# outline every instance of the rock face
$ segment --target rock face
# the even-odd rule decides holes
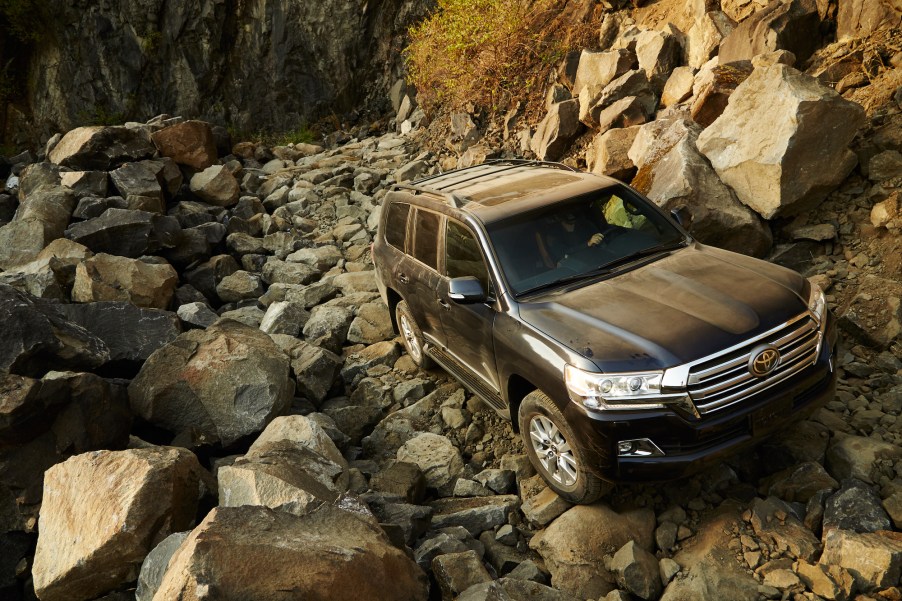
[[[816,0],[789,0],[771,2],[738,25],[721,43],[718,55],[722,64],[740,60],[750,60],[756,55],[780,49],[784,49],[793,53],[800,64],[808,59],[817,48],[820,37],[819,33],[820,21]]]
[[[847,147],[863,122],[864,113],[859,105],[846,101],[814,79],[782,64],[757,69],[735,90],[724,113],[698,137],[697,147],[710,161],[720,178],[735,191],[738,199],[766,218],[796,213],[816,205],[843,180],[856,163],[856,157]]]
[[[92,599],[118,585],[135,579],[141,563],[154,544],[174,532],[190,528],[195,520],[203,471],[193,454],[183,449],[159,447],[115,452],[97,452],[77,456],[48,470],[45,479],[38,543],[33,571],[36,594],[43,600],[75,601]]]
[[[32,113],[39,116],[39,128],[53,134],[59,127],[67,128],[86,111],[97,113],[155,115],[166,112],[226,121],[243,130],[288,129],[332,110],[347,111],[363,99],[375,83],[381,101],[394,79],[392,70],[400,64],[400,39],[414,19],[425,15],[429,5],[403,0],[395,0],[366,11],[366,2],[289,3],[267,0],[260,4],[233,7],[211,0],[189,5],[153,0],[138,5],[126,2],[80,7],[62,7],[45,16],[41,25],[46,32],[28,64],[37,92],[27,100]],[[76,31],[93,31],[98,35],[82,36]]]
[[[151,356],[128,388],[133,410],[143,418],[174,433],[194,433],[206,442],[228,445],[242,437],[261,431],[272,419],[285,411],[292,397],[294,387],[289,377],[289,360],[267,335],[256,329],[231,320],[223,320],[203,331],[197,330],[186,332]]]
[[[325,505],[313,513],[300,517],[260,507],[217,508],[194,530],[174,555],[154,599],[158,601],[177,598],[202,598],[210,591],[223,600],[254,599],[260,601],[274,601],[285,599],[285,590],[297,598],[347,600],[383,598],[389,591],[391,599],[417,601],[427,598],[427,581],[425,575],[404,553],[392,545],[379,527],[368,519],[330,505]],[[266,574],[266,577],[247,577],[248,574]]]

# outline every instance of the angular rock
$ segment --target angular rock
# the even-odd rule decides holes
[[[142,132],[124,127],[91,126],[77,128],[67,132],[47,157],[52,163],[78,170],[93,170],[108,171],[128,162],[151,158],[156,151]]]
[[[0,339],[0,369],[23,375],[40,376],[49,369],[94,369],[109,360],[110,350],[104,342],[83,328],[66,320],[55,306],[18,291],[9,286],[0,284],[0,320],[4,325]]]
[[[154,447],[122,451],[103,451],[79,455],[48,470],[45,477],[44,494],[39,525],[40,531],[32,573],[36,593],[41,599],[75,601],[92,599],[136,578],[141,563],[155,542],[174,532],[190,528],[196,517],[200,491],[205,478],[196,457],[187,450],[168,447]]]
[[[797,572],[800,579],[810,591],[826,599],[845,600],[851,597],[854,579],[848,571],[838,566],[827,566],[820,564],[812,564],[799,560],[797,568]]]
[[[694,98],[690,108],[690,114],[693,120],[704,128],[710,125],[725,111],[730,96],[741,83],[747,79],[753,70],[751,64],[747,62],[740,62],[716,66],[709,70],[704,71],[697,79],[693,86]]]
[[[152,163],[147,161],[128,163],[110,173],[110,178],[120,196],[124,198],[130,207],[140,204],[144,205],[149,212],[163,213],[165,208],[163,197],[163,190],[157,178],[158,168]]]
[[[204,170],[214,164],[218,158],[218,154],[215,140],[211,126],[205,122],[193,120],[188,120],[162,129],[151,134],[151,140],[162,156],[172,158],[176,163],[190,167],[198,171]]]
[[[138,258],[146,254],[155,254],[165,248],[173,248],[179,244],[182,230],[177,220],[173,217],[158,215],[147,211],[110,208],[98,217],[72,224],[65,232],[66,238],[83,245],[97,253],[105,253],[123,257]]]
[[[13,221],[0,227],[0,268],[5,269],[33,261],[39,252],[54,240],[62,237],[74,208],[75,198],[70,190],[60,187],[40,187],[28,194],[20,204]]]
[[[275,417],[286,411],[291,402],[294,386],[289,377],[289,360],[267,335],[254,328],[229,320],[223,320],[205,330],[191,330],[151,355],[129,387],[129,395],[132,409],[144,419],[173,433],[194,433],[207,442],[229,445],[243,437],[260,431]]]
[[[892,529],[892,523],[882,506],[880,498],[871,488],[859,480],[848,479],[843,482],[842,488],[827,499],[823,520],[823,531],[825,536],[835,529],[860,533],[873,532]]]
[[[801,65],[814,53],[821,38],[819,33],[820,21],[816,0],[789,0],[785,2],[772,2],[738,25],[720,44],[719,56],[721,64],[739,60],[750,60],[756,55],[782,49],[792,52]]]
[[[820,551],[820,541],[798,519],[791,515],[791,511],[787,505],[774,497],[770,497],[766,500],[756,497],[750,505],[751,513],[751,524],[757,536],[771,542],[779,549],[786,549],[794,557],[808,561],[812,561]]]
[[[418,601],[427,597],[428,582],[425,575],[403,552],[392,545],[378,525],[351,512],[324,504],[310,515],[298,516],[261,507],[215,508],[188,537],[174,557],[155,598],[198,598],[212,591],[227,592],[229,598],[274,601],[284,599],[287,591],[297,598],[312,599],[326,595],[334,601],[381,598],[387,590],[399,601]],[[247,578],[244,574],[266,574],[265,578]]]
[[[491,577],[485,568],[479,555],[472,550],[462,552],[445,554],[435,557],[432,562],[432,571],[440,587],[443,601],[451,601],[472,585],[493,581]]]
[[[706,13],[698,19],[694,23],[687,33],[687,60],[688,68],[698,69],[717,54],[718,49],[724,38],[730,34],[734,27],[733,21],[723,12],[717,10]]]
[[[178,306],[177,313],[178,319],[189,326],[201,328],[207,328],[217,321],[220,317],[204,302],[197,301]]]
[[[531,138],[530,147],[540,160],[546,160],[553,161],[558,160],[581,131],[582,125],[579,121],[579,101],[574,99],[555,104],[551,107],[545,117],[537,127],[535,134]]]
[[[873,471],[877,461],[883,459],[899,459],[902,455],[902,450],[898,446],[868,437],[856,436],[844,436],[836,439],[827,451],[826,466],[831,475],[840,480],[854,478],[869,483],[877,482],[877,472]]]
[[[604,566],[603,558],[605,554],[612,554],[630,540],[635,540],[642,549],[651,550],[653,545],[654,513],[646,509],[634,510],[618,514],[604,504],[577,506],[566,512],[532,538],[529,545],[542,556],[552,579],[552,586],[579,598],[596,598],[606,594],[615,587],[615,578]]]
[[[266,428],[249,448],[248,455],[256,454],[258,450],[277,442],[289,442],[296,446],[305,448],[327,459],[331,462],[346,470],[348,466],[347,462],[332,440],[321,426],[313,419],[299,415],[290,415],[275,418]]]
[[[857,158],[847,147],[863,122],[864,114],[860,106],[845,100],[816,80],[782,64],[757,69],[733,92],[725,112],[697,138],[697,147],[710,161],[720,178],[733,189],[740,200],[766,218],[791,214],[817,205],[854,167]],[[824,123],[834,124],[828,132],[824,128]]]
[[[358,377],[365,375],[368,370],[377,366],[393,366],[400,356],[400,348],[394,341],[383,341],[368,346],[361,350],[348,355],[340,372],[342,379],[349,384],[354,383]]]
[[[508,513],[516,509],[519,505],[519,498],[515,495],[495,495],[486,497],[448,498],[442,498],[430,503],[430,507],[433,509],[432,528],[437,529],[457,526],[464,528],[474,537],[486,531],[492,530],[506,523]],[[427,481],[430,474],[426,473]]]
[[[595,137],[590,148],[587,152],[586,160],[590,172],[606,175],[622,181],[630,181],[635,173],[636,167],[628,155],[629,149],[632,145],[639,130],[639,126],[611,129]]]
[[[691,231],[701,242],[755,256],[763,256],[771,247],[772,237],[769,229],[754,212],[740,203],[730,188],[724,185],[695,146],[701,134],[699,126],[683,120],[675,120],[661,134],[654,148],[641,158],[643,163],[631,184],[666,211],[686,207],[692,214]],[[631,156],[643,137],[644,125],[630,151]],[[660,131],[661,125],[654,125],[648,131]],[[672,147],[664,145],[670,140],[675,140]]]
[[[236,204],[240,194],[240,188],[238,182],[230,171],[221,165],[213,165],[196,174],[191,178],[190,185],[191,192],[209,204],[222,207],[228,207]]]
[[[387,308],[383,302],[367,303],[360,306],[348,329],[347,340],[352,343],[372,344],[390,339],[394,337],[390,315]]]
[[[832,491],[839,487],[839,483],[829,475],[820,463],[806,462],[775,475],[767,491],[769,495],[773,495],[787,502],[799,502],[806,503],[818,491],[826,489]]]
[[[222,467],[217,472],[220,507],[236,507],[244,505],[263,506],[297,515],[306,515],[325,503],[335,503],[348,488],[348,476],[342,466],[326,458],[308,447],[284,440],[256,443],[253,449],[230,465]]]
[[[135,593],[135,601],[151,601],[164,576],[172,557],[190,533],[186,531],[174,533],[168,536],[151,550],[145,558],[141,566]]]
[[[137,306],[160,309],[167,309],[171,303],[179,277],[174,268],[167,263],[147,263],[140,260],[100,253],[77,265],[71,300],[75,302],[85,303],[103,301],[128,301]]]
[[[502,526],[495,532],[486,529],[479,537],[479,541],[485,546],[485,557],[498,575],[507,575],[521,563],[527,560],[530,556],[526,551],[516,548],[516,534],[511,533],[514,540],[512,544],[506,544],[499,539],[499,535],[505,530],[512,530],[511,525]]]
[[[424,432],[412,438],[403,444],[397,451],[397,461],[416,464],[424,474],[427,486],[432,488],[439,489],[453,483],[454,479],[463,471],[463,462],[458,450],[447,437],[435,434]]]
[[[598,52],[583,50],[580,56],[571,92],[574,97],[579,97],[583,89],[587,86],[602,88],[619,76],[634,68],[636,64],[636,57],[630,52],[623,49]]]
[[[662,584],[659,569],[658,560],[648,551],[640,547],[633,541],[629,541],[614,554],[610,567],[617,580],[618,585],[641,599],[649,600],[658,598],[662,589]]]
[[[572,595],[536,582],[515,578],[508,577],[489,582],[473,585],[459,596],[455,601],[493,601],[498,600],[509,601],[575,601],[579,598]]]
[[[838,7],[837,22],[837,40],[845,41],[851,38],[863,38],[882,28],[899,27],[902,20],[898,7],[892,0],[849,0],[840,3]]]
[[[178,317],[171,312],[157,309],[141,308],[131,303],[111,301],[81,304],[65,304],[57,306],[60,313],[72,322],[79,325],[99,338],[106,344],[110,351],[109,361],[144,362],[152,353],[175,339],[181,332]]]
[[[868,273],[860,280],[857,290],[841,308],[837,311],[840,315],[839,324],[843,330],[861,343],[880,349],[888,347],[902,332],[902,306],[897,295],[902,293],[902,284],[895,280],[880,277],[874,274]]]
[[[855,533],[836,529],[825,537],[824,551],[819,561],[822,566],[838,566],[848,571],[854,578],[856,586],[859,590],[866,591],[898,585],[902,570],[902,542],[897,533]]]
[[[271,304],[267,309],[262,322],[261,321],[260,329],[268,334],[285,334],[293,336],[297,336],[303,326],[309,318],[309,313],[301,305],[287,301],[279,301]]]
[[[660,90],[670,73],[681,64],[683,52],[679,37],[681,35],[672,25],[662,31],[654,30],[646,30],[637,35],[635,48],[639,69],[643,70],[656,89]]]
[[[546,487],[542,491],[526,500],[522,505],[521,510],[526,518],[529,522],[538,526],[545,526],[551,522],[573,506],[572,504],[566,501],[550,489]]]
[[[664,85],[661,95],[660,103],[661,107],[669,107],[677,105],[692,96],[693,86],[695,76],[692,68],[684,66],[675,68]]]

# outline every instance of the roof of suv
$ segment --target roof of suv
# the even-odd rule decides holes
[[[397,186],[397,190],[435,195],[457,207],[478,216],[482,221],[488,223],[509,215],[522,212],[618,184],[616,180],[606,177],[574,170],[557,163],[516,160],[493,161],[424,178],[411,183]]]

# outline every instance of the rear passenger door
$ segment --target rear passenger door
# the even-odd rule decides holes
[[[438,271],[439,246],[444,220],[440,214],[416,207],[412,207],[409,219],[410,228],[408,232],[407,243],[408,252],[400,262],[396,279],[399,283],[399,292],[406,301],[417,324],[426,339],[433,344],[444,346],[445,342],[441,318],[441,307],[439,303],[438,288],[441,277]]]

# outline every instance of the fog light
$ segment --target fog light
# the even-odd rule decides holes
[[[649,439],[646,438],[642,439],[626,440],[618,442],[618,456],[623,457],[637,457],[664,456],[665,454],[656,444]]]

